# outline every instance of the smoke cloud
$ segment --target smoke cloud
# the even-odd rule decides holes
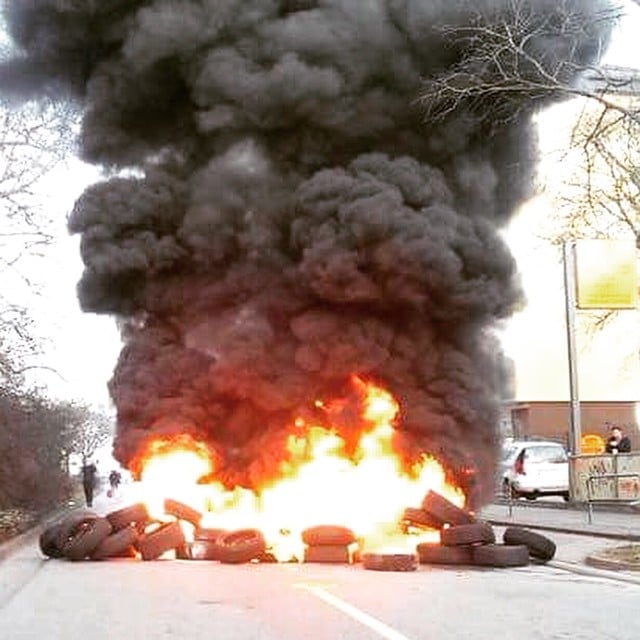
[[[352,374],[381,383],[401,404],[396,443],[408,465],[424,452],[433,453],[455,474],[470,463],[477,471],[467,489],[474,505],[492,497],[500,392],[505,379],[499,348],[490,331],[523,303],[515,263],[498,232],[531,193],[536,150],[530,115],[542,104],[524,96],[510,112],[495,103],[462,100],[442,118],[430,121],[419,98],[425,83],[473,61],[468,35],[455,39],[455,28],[512,19],[525,6],[532,50],[548,68],[569,57],[582,64],[596,61],[611,27],[606,0],[26,0],[6,3],[4,13],[16,48],[0,69],[0,85],[5,93],[31,98],[42,94],[79,102],[83,111],[81,157],[109,169],[111,177],[85,189],[68,220],[70,232],[80,234],[84,273],[77,289],[85,311],[114,315],[122,323],[124,344],[109,387],[119,416],[113,454],[129,467],[150,437],[190,434],[208,443],[218,458],[218,475],[228,484],[255,487],[276,475],[288,429],[297,416],[314,416],[314,400],[350,395]],[[347,412],[336,420],[349,433]]]

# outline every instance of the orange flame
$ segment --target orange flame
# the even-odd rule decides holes
[[[205,446],[190,438],[152,443],[141,459],[141,480],[155,504],[164,497],[179,499],[204,513],[202,525],[227,529],[254,527],[262,530],[280,560],[293,555],[300,557],[300,533],[307,527],[320,524],[338,524],[348,526],[370,546],[395,544],[406,548],[406,536],[402,536],[397,524],[405,507],[419,506],[428,489],[436,491],[458,506],[464,506],[465,497],[461,489],[446,482],[444,469],[436,459],[425,453],[410,471],[405,470],[393,448],[394,423],[399,413],[399,405],[390,393],[380,387],[355,377],[352,381],[362,396],[361,432],[347,454],[346,442],[335,430],[296,419],[287,442],[288,460],[280,466],[280,479],[265,486],[257,493],[239,487],[233,490],[225,489],[221,483],[197,484],[197,479],[205,475],[215,477],[213,456]],[[330,417],[336,405],[317,402],[315,406],[323,408]]]
[[[198,479],[212,472],[213,462],[212,452],[203,444],[186,435],[182,435],[172,439],[150,441],[146,449],[139,457],[141,488],[142,494],[141,498],[146,504],[151,515],[162,520],[164,499],[168,497],[183,501],[188,505],[198,500],[198,495],[204,492],[199,490]]]

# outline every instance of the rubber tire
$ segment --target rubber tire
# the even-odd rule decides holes
[[[423,499],[421,507],[443,525],[447,524],[452,525],[470,524],[476,522],[473,515],[461,509],[439,494],[433,491],[429,491]]]
[[[258,558],[266,552],[266,543],[263,535],[258,529],[242,529],[230,532],[221,537],[216,543],[219,548],[219,558],[221,563],[228,564],[238,564],[245,563]]]
[[[127,527],[133,523],[140,531],[151,520],[146,506],[142,503],[136,503],[127,507],[109,513],[105,516],[111,524],[114,531],[118,531]]]
[[[425,543],[419,543],[416,548],[419,560],[421,564],[467,565],[473,565],[473,556],[472,547],[468,546],[458,546],[448,547],[435,544]]]
[[[70,531],[66,542],[62,547],[63,556],[68,559],[76,561],[85,559],[90,557],[100,543],[112,533],[112,529],[111,525],[107,519],[102,517],[90,518],[79,523]]]
[[[423,509],[413,508],[406,508],[403,513],[401,520],[403,524],[407,524],[415,527],[431,529],[441,529],[442,525],[442,521]]]
[[[211,528],[199,527],[194,530],[194,540],[208,542],[216,542],[223,536],[230,532],[225,529]]]
[[[546,562],[550,560],[555,556],[556,550],[556,545],[552,540],[545,536],[536,532],[520,527],[507,527],[503,534],[503,540],[505,545],[524,545],[528,548],[530,556],[538,560]]]
[[[143,535],[138,539],[137,546],[140,552],[142,559],[146,561],[155,560],[167,551],[181,547],[185,544],[185,537],[179,523],[175,522],[163,523],[159,528]]]
[[[317,546],[307,546],[304,550],[303,562],[308,563],[320,563],[349,564],[353,561],[348,545],[319,545]]]
[[[63,557],[63,553],[59,543],[61,536],[61,524],[59,523],[46,527],[39,537],[39,546],[40,550],[45,556],[53,558],[59,558]]]
[[[529,564],[529,551],[527,547],[523,545],[513,545],[488,544],[472,547],[473,564],[479,566],[502,567],[514,567],[525,566]]]
[[[179,501],[171,499],[164,499],[164,510],[167,514],[190,523],[195,527],[198,527],[203,516],[203,514],[195,509]]]
[[[95,512],[88,510],[81,510],[66,515],[55,524],[59,526],[58,530],[59,536],[57,542],[58,545],[61,549],[68,540],[72,532],[77,525],[83,522],[100,517]]]
[[[473,524],[456,525],[443,529],[440,534],[441,544],[444,546],[455,546],[466,545],[495,543],[496,540],[494,531],[491,525],[486,522],[471,523]]]
[[[355,533],[349,528],[339,525],[318,525],[303,530],[301,536],[304,543],[309,546],[321,546],[325,545],[332,546],[345,546],[354,543],[357,539]]]
[[[362,554],[361,561],[364,568],[368,570],[383,571],[400,571],[404,572],[417,570],[418,566],[418,559],[416,554],[404,553],[372,553],[368,552]]]
[[[185,542],[185,544],[176,549],[176,558],[179,559],[189,560],[212,561],[219,560],[219,547],[215,541],[199,540],[195,540],[191,542]]]
[[[129,551],[138,540],[139,534],[134,525],[130,524],[126,528],[116,531],[104,539],[91,554],[91,560],[103,560],[108,558],[121,557],[131,557]],[[128,551],[128,555],[123,554]]]

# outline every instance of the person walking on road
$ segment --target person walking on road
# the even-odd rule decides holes
[[[623,434],[620,427],[615,426],[611,428],[611,435],[607,441],[605,449],[607,453],[627,453],[631,451],[631,443],[629,438]]]
[[[121,473],[115,469],[110,472],[109,476],[109,480],[110,488],[108,494],[109,497],[114,497],[121,481]]]
[[[86,504],[87,507],[92,507],[93,503],[93,494],[96,481],[97,468],[94,462],[86,462],[82,467],[82,480]]]

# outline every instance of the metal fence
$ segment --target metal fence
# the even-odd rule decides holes
[[[571,488],[571,502],[586,503],[588,508],[588,519],[592,523],[593,505],[599,503],[640,505],[640,453],[628,453],[624,454],[596,454],[572,456],[570,460]]]

